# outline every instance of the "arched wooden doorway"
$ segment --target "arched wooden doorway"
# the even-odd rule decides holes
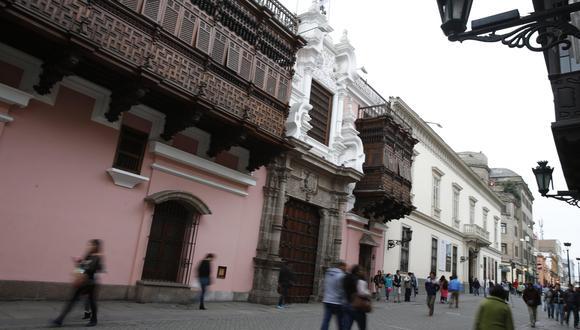
[[[156,204],[150,231],[142,274],[142,280],[173,282],[187,284],[189,283],[199,220],[201,215],[210,213],[206,205],[189,193],[174,191],[166,191],[150,195],[146,200]]]

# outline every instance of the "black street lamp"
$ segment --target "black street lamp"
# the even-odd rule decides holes
[[[535,168],[531,168],[536,178],[539,193],[544,197],[550,198],[554,198],[559,200],[564,201],[573,206],[580,207],[580,197],[577,191],[559,191],[555,194],[548,194],[550,187],[551,183],[553,188],[552,176],[553,168],[547,165],[548,161],[538,161],[538,166]]]
[[[567,253],[568,267],[568,273],[569,285],[573,284],[572,283],[571,280],[570,263],[569,252],[569,248],[571,245],[571,243],[567,242],[565,242],[564,245],[566,248]]]
[[[580,11],[580,3],[564,4],[558,7],[534,12],[527,16],[521,17],[518,10],[513,10],[473,21],[471,25],[472,30],[465,32],[473,0],[437,0],[442,23],[441,28],[450,41],[456,41],[475,40],[485,42],[496,42],[500,41],[506,46],[519,48],[526,47],[533,51],[543,51],[555,46],[563,45],[566,50],[572,45],[567,36],[574,36],[580,39],[580,31],[570,23],[570,13]],[[515,29],[502,33],[496,32],[515,27]],[[539,0],[534,0],[534,4],[539,3]],[[533,45],[531,40],[540,45]],[[531,38],[537,34],[536,39]]]
[[[387,250],[393,248],[397,245],[402,245],[411,241],[412,239],[412,235],[413,231],[410,229],[406,229],[408,230],[403,231],[403,236],[401,240],[388,240],[387,245]]]

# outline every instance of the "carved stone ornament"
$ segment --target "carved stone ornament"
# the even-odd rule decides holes
[[[301,190],[305,193],[305,197],[308,202],[310,200],[312,196],[316,195],[318,191],[318,180],[319,178],[317,174],[308,171],[304,171],[304,178],[302,182],[302,185]]]
[[[132,106],[139,104],[142,99],[149,91],[148,89],[141,85],[136,83],[130,83],[125,86],[121,88],[114,90],[111,96],[111,100],[109,106],[109,110],[105,114],[105,116],[109,122],[116,122],[119,118],[122,113],[130,110]]]

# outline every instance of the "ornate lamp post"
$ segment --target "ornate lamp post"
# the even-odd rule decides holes
[[[526,47],[533,51],[542,51],[561,44],[567,49],[571,46],[568,36],[574,36],[580,39],[580,32],[576,27],[569,23],[569,14],[580,10],[580,3],[567,4],[556,8],[534,12],[527,16],[521,17],[518,10],[513,10],[473,21],[471,25],[472,30],[465,32],[473,0],[437,0],[439,10],[442,22],[441,28],[450,41],[456,41],[475,40],[485,42],[496,42],[500,41],[506,46],[519,48]],[[504,33],[497,32],[514,27],[518,27]],[[535,41],[538,45],[532,44],[531,39]],[[531,38],[537,34],[535,40]]]
[[[410,229],[407,230],[403,232],[407,234],[405,236],[404,234],[401,240],[388,240],[387,245],[387,250],[393,248],[397,245],[402,245],[402,244],[410,242],[412,239],[412,235],[413,231]]]
[[[568,284],[570,285],[572,284],[571,280],[570,263],[569,252],[569,248],[571,245],[571,243],[567,242],[565,242],[564,245],[566,248],[567,253],[568,269],[568,277],[569,281]]]
[[[580,207],[580,197],[577,191],[559,191],[555,194],[548,194],[550,187],[551,182],[553,188],[552,177],[553,168],[547,165],[548,161],[538,161],[538,166],[532,170],[536,178],[539,193],[544,197],[550,198],[554,198],[559,200],[564,201],[573,206]]]

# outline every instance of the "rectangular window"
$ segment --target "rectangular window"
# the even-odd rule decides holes
[[[401,244],[401,253],[400,268],[401,272],[406,272],[408,271],[409,259],[409,242],[406,242]],[[409,234],[410,228],[408,227],[403,227],[402,230],[401,238],[404,239],[408,237],[408,232]]]
[[[488,215],[489,210],[488,209],[484,207],[482,210],[483,230],[487,231],[487,227]]]
[[[435,173],[433,175],[432,200],[432,206],[433,216],[437,218],[440,218],[440,192],[441,178],[442,177]]]
[[[475,212],[476,200],[472,197],[470,197],[470,224],[474,224],[475,222]]]
[[[455,227],[459,227],[459,222],[460,224],[459,217],[459,207],[460,191],[457,187],[453,187],[452,210],[452,219]]]
[[[519,257],[519,249],[516,245],[515,248],[515,257]]]
[[[452,267],[452,254],[451,250],[452,246],[449,244],[447,244],[446,247],[446,263],[445,270],[446,272],[450,272]]]
[[[319,142],[327,145],[331,117],[333,94],[325,89],[318,83],[312,79],[310,101],[312,108],[309,114],[311,118],[310,124],[313,128],[309,130],[307,134]]]
[[[113,167],[119,169],[140,175],[140,171],[148,139],[148,134],[123,125],[120,130],[118,143],[114,160]]]
[[[457,246],[453,246],[453,252],[452,261],[453,263],[452,274],[457,274],[458,264],[458,248]]]
[[[503,234],[507,234],[507,224],[505,223],[501,223],[501,233]]]
[[[503,243],[501,245],[501,250],[502,254],[506,254],[508,253],[507,250],[507,244]]]
[[[431,270],[432,272],[436,272],[437,270],[437,260],[438,246],[438,242],[437,238],[432,238],[431,260]]]
[[[518,237],[518,228],[516,225],[514,228],[514,236],[517,237]]]

